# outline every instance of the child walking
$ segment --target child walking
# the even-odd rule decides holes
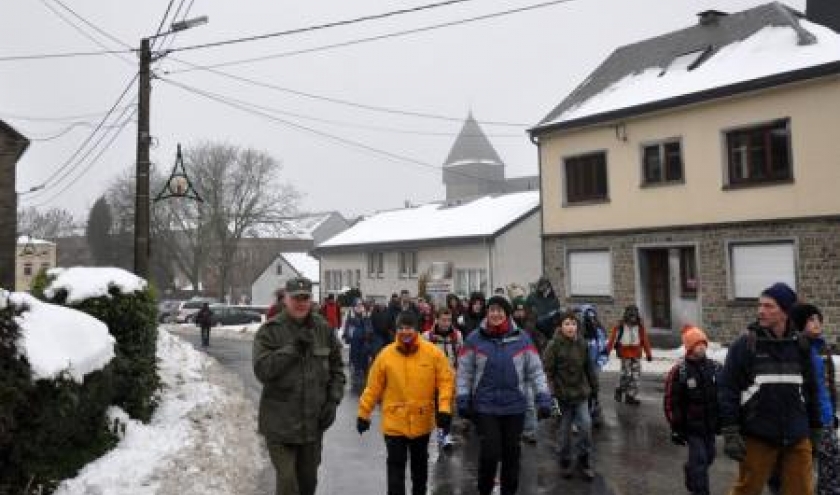
[[[592,423],[589,406],[589,400],[592,395],[597,395],[598,383],[589,355],[587,342],[579,332],[579,322],[574,312],[568,312],[562,315],[559,329],[546,347],[543,358],[549,387],[557,400],[561,411],[561,421],[559,435],[559,449],[562,477],[569,478],[573,475],[572,462],[573,457],[577,459],[577,466],[583,478],[590,482],[595,476],[592,464]],[[577,428],[576,442],[572,450],[572,424]]]
[[[607,354],[611,353],[614,348],[621,361],[621,373],[619,385],[615,391],[615,400],[620,403],[623,399],[628,405],[639,405],[638,392],[638,385],[641,373],[641,359],[643,350],[648,361],[652,361],[652,354],[650,344],[646,330],[640,316],[639,308],[632,303],[625,308],[622,320],[612,329],[607,347]]]
[[[684,465],[685,487],[691,495],[710,495],[709,470],[715,458],[715,434],[719,432],[717,394],[717,385],[722,369],[722,365],[706,356],[708,341],[705,333],[697,327],[687,326],[683,330],[682,339],[686,355],[676,363],[667,375],[663,403],[665,416],[671,427],[671,441],[677,445],[688,446],[688,462]]]

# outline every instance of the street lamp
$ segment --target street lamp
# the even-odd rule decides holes
[[[149,171],[150,167],[149,152],[151,140],[150,123],[151,63],[166,55],[164,51],[154,58],[150,46],[153,39],[208,23],[207,15],[172,23],[169,31],[150,36],[142,39],[139,53],[139,73],[138,120],[136,176],[135,215],[134,244],[134,273],[143,278],[148,278],[149,272],[150,237],[150,218]]]

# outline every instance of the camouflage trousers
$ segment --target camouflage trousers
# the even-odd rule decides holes
[[[638,394],[638,390],[641,371],[641,362],[639,358],[621,358],[621,372],[618,390],[619,390],[629,397],[636,398]]]
[[[322,445],[320,441],[310,443],[298,444],[268,443],[268,449],[270,457],[276,471],[276,495],[315,495],[317,483],[317,474],[321,459]]]

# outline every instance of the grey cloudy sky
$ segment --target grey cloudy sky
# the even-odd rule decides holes
[[[304,34],[171,54],[155,65],[156,73],[174,83],[263,107],[258,111],[276,116],[270,120],[192,93],[165,81],[153,82],[151,129],[157,140],[151,159],[166,172],[173,166],[176,144],[212,140],[265,150],[283,163],[283,177],[304,193],[302,209],[312,211],[337,210],[350,216],[443,197],[440,167],[469,109],[480,122],[505,122],[519,125],[482,125],[513,176],[537,174],[536,149],[524,132],[545,115],[616,47],[693,24],[699,11],[712,8],[733,12],[767,2],[760,0],[574,0],[526,12],[436,30],[326,50],[287,55],[292,52],[538,4],[541,0],[475,0],[423,12]],[[28,120],[102,113],[109,109],[137,71],[136,57],[132,54],[24,61],[0,61],[0,117],[34,140],[18,166],[18,191],[26,190],[54,176],[43,191],[23,196],[22,206],[65,207],[81,220],[108,182],[134,168],[136,124],[130,123],[96,162],[92,160],[110,139],[110,134],[83,160],[89,146],[72,159],[102,115],[62,121]],[[297,28],[432,3],[428,0],[289,1],[285,0],[174,0],[189,16],[208,15],[210,23],[181,33],[159,45],[173,48]],[[110,49],[125,48],[79,21],[54,0],[6,1],[0,21],[3,42],[0,56],[102,50],[79,31],[84,31]],[[129,46],[138,47],[140,38],[154,34],[170,0],[60,0],[79,15]],[[302,96],[295,91],[365,105],[454,118],[458,121],[384,113]],[[204,70],[186,70],[186,64],[207,65],[286,53],[268,60],[219,67],[214,70],[258,82],[263,87]],[[352,141],[397,156],[389,156],[339,142],[326,135]],[[789,5],[802,11],[806,0],[788,0]],[[137,86],[130,90],[124,104],[134,101]],[[79,25],[75,30],[52,10]],[[67,130],[74,120],[86,122]],[[315,131],[304,131],[280,120]]]

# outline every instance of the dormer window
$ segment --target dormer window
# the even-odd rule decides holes
[[[675,57],[668,66],[663,69],[659,76],[663,76],[667,73],[674,73],[684,71],[689,71],[693,70],[706,61],[712,55],[712,47],[709,46],[701,50],[692,51]]]

